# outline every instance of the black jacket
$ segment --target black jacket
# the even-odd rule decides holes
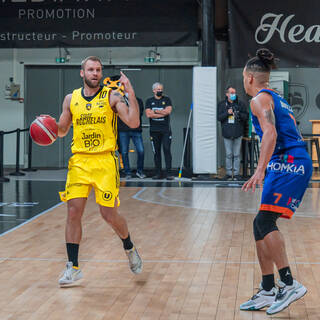
[[[231,139],[233,138],[237,138],[243,135],[244,129],[245,124],[248,119],[249,114],[247,108],[243,102],[237,99],[233,102],[231,104],[226,96],[226,99],[218,104],[218,119],[221,123],[222,129],[222,137]],[[234,111],[235,115],[234,119],[234,123],[230,123],[228,120],[229,116],[228,111],[231,107]]]

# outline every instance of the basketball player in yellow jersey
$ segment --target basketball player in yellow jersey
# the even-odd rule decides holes
[[[60,286],[71,284],[82,278],[82,273],[79,268],[78,259],[79,244],[82,236],[82,230],[81,219],[84,211],[87,198],[92,188],[94,188],[96,200],[99,206],[101,215],[106,222],[110,225],[123,242],[123,246],[128,257],[131,271],[136,274],[142,272],[142,261],[130,238],[126,221],[118,212],[117,208],[120,203],[118,195],[119,191],[119,175],[118,160],[115,154],[117,137],[117,116],[130,127],[134,128],[139,126],[139,109],[133,88],[128,78],[122,72],[120,80],[128,97],[128,108],[121,93],[99,85],[102,78],[102,63],[98,57],[91,56],[82,61],[80,75],[83,79],[83,87],[66,96],[63,103],[63,110],[58,123],[58,137],[64,137],[69,131],[71,124],[73,125],[73,139],[71,148],[73,155],[69,160],[67,181],[65,191],[60,193],[61,201],[67,201],[68,207],[68,212],[65,232],[68,261],[63,274],[59,281]]]

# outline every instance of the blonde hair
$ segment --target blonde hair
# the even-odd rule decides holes
[[[81,63],[81,68],[83,71],[87,62],[87,61],[91,60],[89,61],[96,61],[100,63],[102,68],[103,66],[101,60],[96,56],[88,56],[88,57],[84,59]]]

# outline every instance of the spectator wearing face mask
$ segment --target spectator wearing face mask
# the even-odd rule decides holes
[[[226,98],[218,104],[218,119],[221,123],[222,131],[222,135],[224,139],[224,142],[226,154],[226,174],[223,180],[241,180],[240,173],[240,155],[241,143],[245,124],[248,119],[249,114],[248,113],[247,108],[243,102],[238,99],[235,88],[229,85],[226,90]]]
[[[145,108],[146,115],[149,119],[150,123],[150,138],[154,155],[154,160],[156,172],[152,179],[161,179],[162,177],[161,145],[162,146],[165,160],[166,168],[164,176],[167,180],[173,180],[174,178],[171,171],[172,167],[171,142],[172,138],[170,123],[170,115],[172,111],[172,106],[171,99],[168,97],[163,95],[163,84],[157,82],[152,85],[153,97],[146,99]]]

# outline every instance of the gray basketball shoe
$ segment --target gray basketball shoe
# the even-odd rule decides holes
[[[134,274],[138,274],[142,272],[142,261],[136,248],[134,246],[133,248],[129,250],[125,250],[127,256],[129,261],[129,266],[131,270]]]
[[[295,280],[293,280],[293,284],[291,285],[287,285],[280,280],[278,280],[278,284],[279,288],[276,297],[275,301],[272,304],[267,310],[266,312],[268,315],[272,315],[281,311],[288,307],[291,303],[299,299],[304,296],[307,292],[307,290],[302,284]]]
[[[258,292],[250,299],[246,302],[240,305],[240,310],[251,311],[259,310],[265,307],[270,307],[275,300],[277,292],[277,290],[274,286],[270,291],[267,291],[263,289],[261,284],[260,284]]]
[[[60,286],[68,285],[72,284],[76,281],[81,279],[83,276],[81,271],[82,270],[73,268],[73,263],[69,261],[66,265],[66,269],[64,270],[62,275],[58,282]]]

